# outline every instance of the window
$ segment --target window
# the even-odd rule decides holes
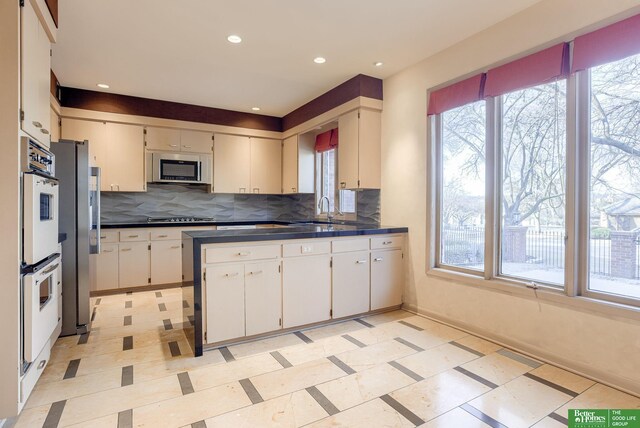
[[[337,184],[337,149],[333,149],[316,153],[316,215],[327,215],[327,204],[324,200],[320,206],[320,199],[325,196],[329,198],[329,203],[328,212],[337,217],[348,219],[356,219],[356,192],[349,190],[339,190]],[[337,205],[335,199],[339,197]]]
[[[446,111],[441,116],[442,137],[441,172],[440,231],[440,250],[439,259],[440,264],[475,270],[484,270],[485,216],[485,125],[486,121],[485,102],[479,101]]]
[[[640,299],[640,178],[640,92],[640,54],[620,60],[590,68],[591,109],[590,167],[589,246],[589,290]]]
[[[507,93],[501,97],[501,127],[500,150],[501,154],[500,245],[500,273],[532,281],[558,285],[564,285],[565,240],[566,150],[566,81],[563,79],[553,83],[540,85]]]

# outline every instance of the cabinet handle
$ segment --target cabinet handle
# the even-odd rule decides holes
[[[101,234],[100,239],[105,239],[108,237],[106,235],[102,235]]]
[[[114,251],[112,250],[102,249],[104,250],[101,250],[105,253],[109,253]]]
[[[178,249],[181,247],[178,245],[170,247],[173,249]]]
[[[49,131],[47,129],[43,128],[40,129],[40,130],[43,134],[48,135],[49,133]]]
[[[131,248],[124,248],[120,250],[123,252],[130,251],[131,251]]]
[[[247,256],[251,255],[251,252],[239,252],[238,251],[237,256]]]
[[[158,238],[166,238],[169,236],[167,235],[158,235]]]
[[[378,262],[383,260],[383,258],[374,258],[374,262]]]
[[[358,264],[365,264],[368,262],[365,260],[359,260],[355,262]]]
[[[228,273],[223,276],[229,278],[231,277],[235,277],[239,275],[239,273],[237,272],[233,273],[230,274]]]
[[[188,145],[184,145],[181,147],[188,148],[192,148],[192,146]]]
[[[249,272],[249,275],[258,275],[263,273],[263,271],[261,270],[253,272]]]
[[[246,193],[246,188],[242,187],[240,188],[239,189],[239,193]]]
[[[43,360],[41,360],[38,365],[37,368],[39,370],[43,369],[46,364],[47,360],[45,359]]]
[[[132,238],[137,238],[140,236],[138,235],[130,235],[127,237]]]
[[[42,124],[41,123],[36,121],[32,121],[32,124],[37,128],[42,128]]]
[[[294,187],[291,188],[292,192],[296,192],[296,188]]]
[[[389,245],[393,243],[393,241],[384,241],[383,240],[382,245]]]
[[[178,145],[174,144],[169,144],[170,147],[178,147]]]
[[[259,188],[253,188],[253,193],[259,193]]]
[[[340,182],[340,187],[343,189],[347,188],[346,187],[346,182]]]

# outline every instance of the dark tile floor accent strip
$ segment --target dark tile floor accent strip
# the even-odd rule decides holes
[[[128,300],[130,301],[125,301],[125,309],[128,308],[132,308],[132,301]]]
[[[448,343],[450,344],[464,350],[477,356],[482,357],[486,355],[482,353],[471,348],[461,344],[454,341],[452,341]]]
[[[459,366],[455,367],[453,369],[489,387],[493,389],[497,388],[499,386],[492,382],[465,369]]]
[[[308,344],[311,343],[313,343],[313,340],[300,331],[297,331],[293,333],[303,341]]]
[[[96,311],[96,307],[94,307],[92,311],[91,319],[90,319],[92,323],[94,321],[97,313]]]
[[[165,303],[162,303],[158,304],[159,309],[162,313],[162,311],[167,311],[167,309]]]
[[[166,330],[172,330],[173,328],[173,326],[170,319],[164,319],[163,322],[165,331]]]
[[[155,294],[156,298],[160,298],[162,297],[162,293],[158,291],[159,292],[155,292]]]
[[[120,428],[132,428],[133,426],[133,409],[123,411],[119,412],[118,417],[118,423],[117,427]]]
[[[134,381],[134,376],[133,365],[129,365],[129,366],[122,367],[121,381],[121,385],[122,387],[132,385]]]
[[[412,423],[417,426],[426,423],[421,418],[403,405],[399,402],[387,394],[384,395],[379,398],[395,410]]]
[[[350,375],[356,373],[356,371],[338,358],[334,355],[332,355],[327,357],[327,359],[333,363],[341,369],[348,375]]]
[[[353,320],[369,328],[374,328],[375,326],[361,319],[357,318]]]
[[[536,381],[572,397],[576,397],[580,394],[573,391],[560,385],[559,385],[530,373],[526,373],[522,376],[524,376]]]
[[[529,366],[533,368],[539,368],[542,364],[538,362],[519,354],[517,354],[504,348],[497,351],[496,352],[502,355]]]
[[[410,323],[403,320],[400,320],[399,323],[414,329],[419,331],[423,331],[424,329],[420,327]]]
[[[461,408],[470,414],[493,428],[509,428],[496,420],[489,416],[472,406],[467,403],[464,404],[459,407]]]
[[[343,337],[343,338],[349,341],[362,348],[365,347],[366,347],[366,345],[358,340],[347,334],[341,336]]]
[[[306,390],[330,416],[334,415],[340,412],[338,408],[315,386],[307,387]]]
[[[66,400],[61,400],[63,401],[54,402],[51,406],[42,427],[45,428],[56,428],[58,425],[62,415],[64,408],[66,404]]]
[[[98,304],[99,306],[101,302],[101,298],[97,298],[99,299],[96,299],[95,303],[96,307]]]
[[[203,420],[201,421],[195,422],[191,424],[191,427],[194,428],[207,428],[206,422]]]
[[[80,345],[85,344],[87,343],[89,338],[90,332],[86,332],[88,333],[81,334],[78,340],[77,344]]]
[[[400,337],[396,337],[395,340],[409,347],[418,352],[424,351],[424,349]]]
[[[124,320],[123,325],[126,326],[132,325],[132,316],[130,315],[126,315],[128,316],[124,316]]]
[[[190,307],[189,304],[186,300],[183,300],[182,305],[183,308],[188,308]]]
[[[549,417],[565,425],[568,425],[568,420],[567,418],[557,414],[558,413],[552,412],[553,413],[549,414]]]
[[[229,350],[227,346],[219,348],[219,350],[224,358],[226,362],[234,361],[236,359],[235,358]]]
[[[181,352],[178,343],[175,341],[173,341],[168,343],[172,357],[176,357],[181,355]]]
[[[81,359],[76,359],[69,361],[66,371],[64,375],[63,379],[68,379],[73,378],[76,376],[79,366]]]
[[[406,375],[419,382],[420,381],[424,380],[424,378],[406,367],[395,361],[390,361],[388,364],[400,371]]]
[[[274,352],[270,352],[270,353],[274,359],[276,359],[277,362],[281,364],[283,368],[287,368],[292,367],[292,365],[281,353],[277,351],[272,351]]]
[[[181,372],[183,373],[178,373],[178,378],[182,392],[183,396],[184,395],[190,394],[195,392],[191,381],[188,372]]]
[[[125,336],[127,337],[123,337],[123,351],[129,350],[133,349],[133,336]]]
[[[195,320],[194,316],[190,316],[192,315],[188,316],[188,319],[191,325],[194,326],[195,324]]]
[[[239,382],[243,388],[245,392],[253,404],[260,403],[264,401],[263,399],[251,381],[247,378],[239,380]]]

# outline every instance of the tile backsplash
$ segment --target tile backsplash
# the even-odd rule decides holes
[[[252,221],[309,219],[315,216],[315,199],[313,194],[278,195],[242,194],[210,194],[205,186],[194,186],[175,184],[148,184],[147,192],[102,192],[101,197],[101,219],[103,223],[113,223],[146,221],[147,217],[168,217],[177,216],[212,217],[219,221]],[[364,222],[380,222],[380,190],[365,190],[357,192],[357,200],[358,220]]]

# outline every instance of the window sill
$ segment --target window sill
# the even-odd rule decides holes
[[[640,321],[640,307],[633,306],[581,296],[571,297],[564,294],[563,290],[557,290],[550,287],[540,286],[536,289],[529,288],[524,282],[500,278],[486,279],[482,277],[470,274],[453,271],[443,268],[435,267],[427,270],[427,276],[453,282],[463,285],[476,287],[518,297],[541,301],[559,306],[568,307],[590,313],[597,313],[610,317],[617,317]]]

